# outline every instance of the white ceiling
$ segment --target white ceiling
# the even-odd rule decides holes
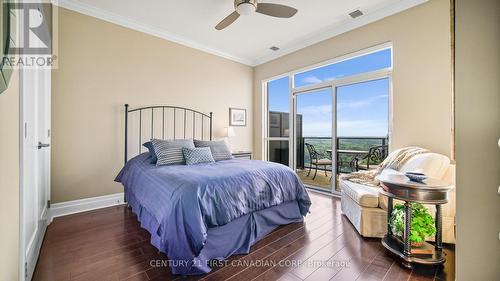
[[[241,17],[229,27],[221,31],[214,30],[214,26],[234,10],[233,0],[142,0],[59,0],[59,5],[63,7],[125,26],[243,63],[250,65],[257,65],[379,19],[412,7],[428,0],[261,0],[261,2],[285,4],[296,8],[300,11],[290,19],[275,18],[259,14]],[[363,11],[364,15],[355,19],[349,18],[348,13],[357,9]],[[272,46],[277,46],[281,49],[275,52],[268,49]]]

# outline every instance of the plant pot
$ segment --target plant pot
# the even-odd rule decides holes
[[[423,246],[425,242],[424,241],[420,242],[413,242],[412,240],[411,245],[411,247],[419,247]]]
[[[425,241],[419,242],[417,242],[411,241],[410,244],[411,247],[422,247],[424,245]],[[393,236],[400,242],[398,243],[404,244],[404,240],[403,237],[399,236]]]

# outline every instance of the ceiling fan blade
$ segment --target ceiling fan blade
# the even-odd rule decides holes
[[[297,9],[285,5],[269,3],[258,3],[256,12],[270,16],[282,18],[289,18],[295,15],[298,11]]]
[[[221,30],[225,28],[231,24],[237,19],[240,17],[239,13],[235,11],[229,15],[220,22],[214,29]]]

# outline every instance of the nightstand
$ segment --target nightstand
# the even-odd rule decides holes
[[[237,159],[244,159],[251,160],[252,158],[252,152],[246,151],[238,151],[236,152],[232,152],[232,156]]]

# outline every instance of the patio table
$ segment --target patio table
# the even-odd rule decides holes
[[[336,155],[338,165],[337,170],[339,172],[342,165],[342,162],[339,156],[341,155],[339,154],[345,154],[352,155],[352,159],[350,165],[352,169],[352,167],[353,163],[352,163],[356,156],[361,155],[368,154],[369,152],[370,151],[360,150],[342,150],[338,149]],[[330,156],[331,159],[332,157],[332,150],[328,148],[327,152]]]
[[[369,152],[370,151],[360,150],[337,150],[337,153],[342,154],[357,154],[355,155],[362,154],[368,154]],[[327,150],[327,152],[331,154],[332,152],[332,150],[330,149]]]

